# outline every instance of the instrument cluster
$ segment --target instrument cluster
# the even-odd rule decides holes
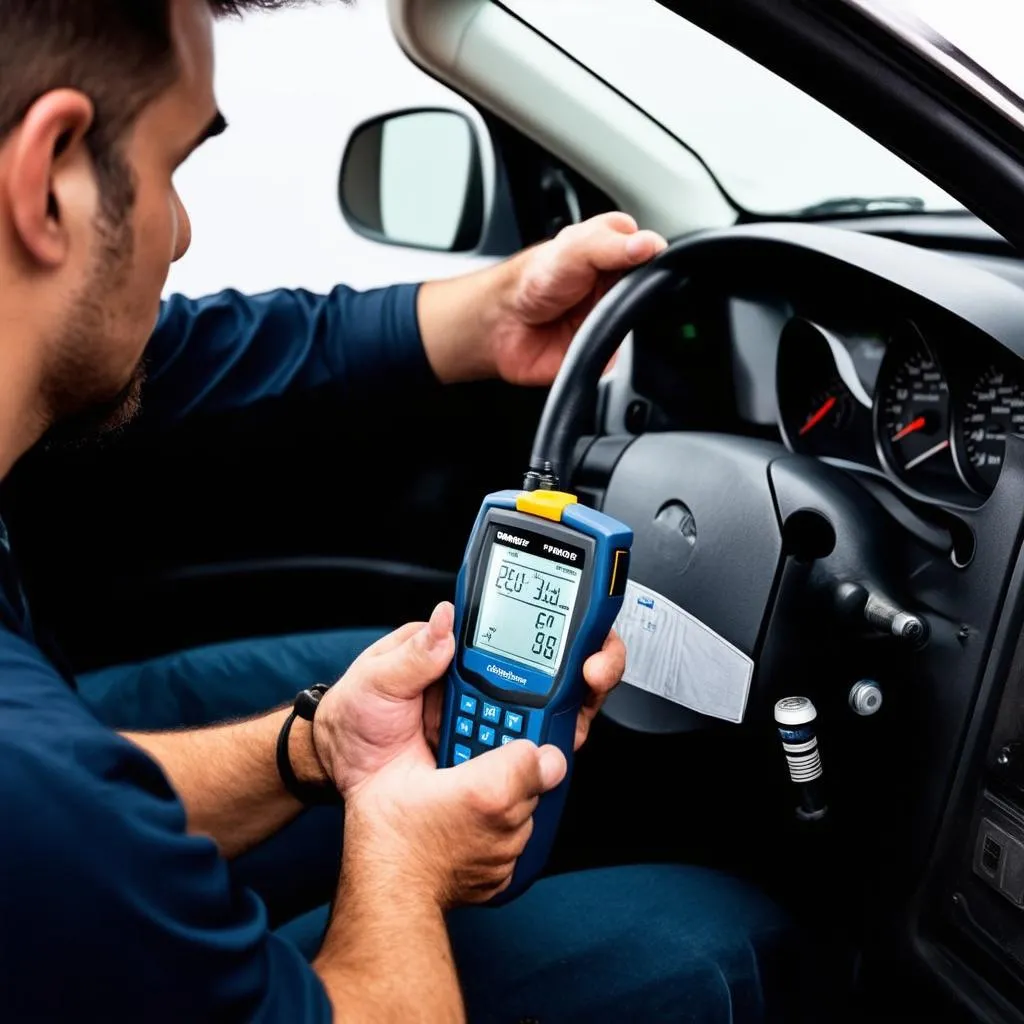
[[[775,374],[780,426],[785,442],[793,451],[881,470],[911,492],[945,502],[976,504],[994,490],[1002,467],[1008,434],[1024,432],[1024,366],[981,340],[929,337],[914,320],[900,320],[886,330],[836,330],[796,317],[787,323],[780,340]]]

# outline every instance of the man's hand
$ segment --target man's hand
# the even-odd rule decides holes
[[[369,649],[322,701],[314,720],[316,750],[345,796],[345,835],[341,875],[333,914],[320,952],[313,964],[339,1018],[388,1021],[465,1019],[443,912],[456,904],[484,902],[507,887],[532,831],[532,814],[541,795],[560,784],[566,773],[566,760],[559,749],[520,740],[490,751],[458,767],[439,770],[423,732],[423,693],[446,669],[454,650],[451,605],[440,605],[428,623],[406,626]]]
[[[444,602],[435,609],[428,623],[411,623],[386,636],[365,651],[323,699],[314,721],[314,747],[326,771],[344,795],[401,756],[412,754],[433,764],[441,716],[441,686],[434,684],[442,678],[454,655],[453,606]],[[610,691],[620,682],[625,666],[625,649],[620,639],[612,632],[601,650],[585,662],[583,675],[590,689],[579,714],[575,742],[577,750],[585,741],[591,723]]]
[[[314,747],[327,773],[344,797],[395,760],[405,756],[435,762],[424,736],[424,694],[444,674],[454,654],[453,607],[445,602],[435,609],[428,623],[409,623],[379,640],[360,655],[345,674],[323,697],[314,720]]]
[[[451,382],[498,376],[514,384],[547,385],[555,378],[571,339],[594,306],[624,272],[650,260],[667,246],[666,240],[652,231],[641,231],[629,215],[615,211],[563,229],[555,238],[525,251],[497,266],[465,277],[425,284],[419,294],[419,322],[428,359],[440,381]]]
[[[447,667],[454,651],[451,605],[441,604],[427,624],[411,624],[382,639],[362,655],[338,684],[323,699],[314,721],[315,744],[327,770],[346,797],[346,856],[353,841],[367,849],[374,862],[391,859],[391,869],[442,906],[487,899],[507,883],[532,829],[531,816],[540,795],[558,784],[566,773],[565,758],[557,748],[518,741],[489,752],[456,769],[438,770],[423,727],[423,694]],[[351,855],[357,865],[361,849],[355,848]],[[373,867],[375,876],[386,867]]]
[[[566,774],[566,759],[555,746],[538,747],[521,739],[488,752],[456,768],[438,770],[427,748],[404,753],[349,792],[346,806],[345,869],[351,875],[366,871],[376,877],[394,877],[446,909],[461,904],[484,902],[506,888],[533,829],[532,815],[541,795],[557,786]]]

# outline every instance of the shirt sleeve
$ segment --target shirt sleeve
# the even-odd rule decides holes
[[[424,350],[417,315],[418,285],[402,285],[362,292],[340,285],[324,296],[301,290],[278,290],[251,297],[230,289],[199,300],[176,295],[164,302],[158,323],[147,350],[147,381],[144,406],[147,422],[171,422],[194,412],[221,412],[292,391],[333,384],[345,395],[382,381],[392,385],[424,384],[435,381]]]
[[[263,905],[252,892],[236,885],[211,840],[186,833],[184,809],[158,766],[137,747],[101,726],[29,644],[3,633],[0,660],[0,804],[4,809],[4,833],[0,848],[0,1004],[4,1020],[94,1020],[108,1023],[253,1022],[257,1024],[330,1024],[330,1003],[318,978],[296,949],[268,931]]]

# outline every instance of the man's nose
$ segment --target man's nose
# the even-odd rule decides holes
[[[180,260],[189,249],[192,239],[192,231],[190,218],[186,209],[176,192],[174,197],[176,221],[176,230],[175,247],[172,262]]]

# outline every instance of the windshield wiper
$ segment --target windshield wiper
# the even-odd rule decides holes
[[[833,198],[796,210],[793,217],[825,217],[848,214],[920,213],[925,211],[925,202],[922,198],[914,196],[887,196],[865,197],[852,196]]]

